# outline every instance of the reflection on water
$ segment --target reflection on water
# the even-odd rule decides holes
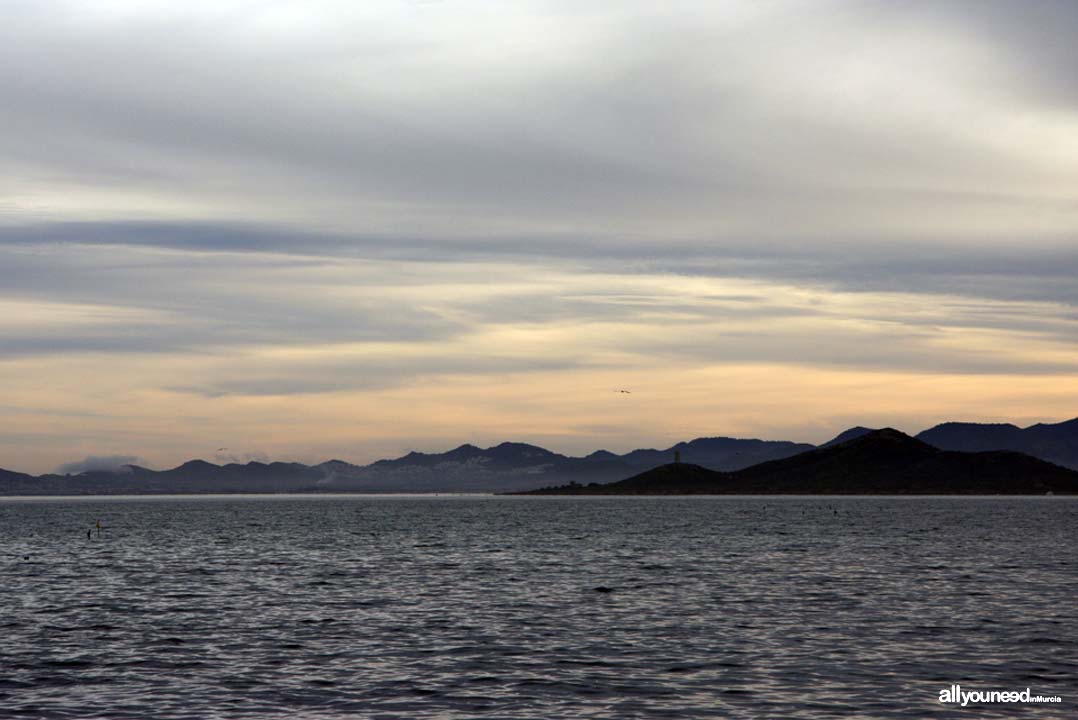
[[[755,717],[1075,717],[1078,696],[1078,498],[730,498],[232,497],[0,501],[0,576],[4,597],[0,619],[0,713],[44,717],[317,717],[339,715],[418,718],[493,716],[502,718]],[[971,689],[1023,690],[1063,696],[1062,705],[940,706],[938,692],[956,682]],[[105,531],[85,536],[99,518]]]

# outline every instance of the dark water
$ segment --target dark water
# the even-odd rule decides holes
[[[352,716],[364,718],[901,717],[1078,717],[1078,499],[304,497],[0,500],[0,715],[37,717],[272,718]],[[939,692],[955,682],[969,689],[1023,690],[1063,697],[1060,705],[1001,704],[960,707],[938,703]],[[99,518],[107,529],[98,538],[85,533]]]

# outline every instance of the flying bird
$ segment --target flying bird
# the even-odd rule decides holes
[[[216,452],[220,452],[229,449],[226,447],[221,447],[217,449]]]
[[[625,390],[626,389],[621,389],[617,391],[617,392],[625,394],[631,394],[631,391]]]

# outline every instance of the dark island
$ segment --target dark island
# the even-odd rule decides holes
[[[528,495],[629,495],[762,494],[910,495],[946,494],[965,495],[1019,495],[1078,494],[1078,472],[1014,451],[964,452],[941,450],[892,428],[866,432],[846,441],[828,445],[784,459],[770,461],[732,472],[713,471],[696,464],[670,463],[611,484],[571,484],[518,493]]]

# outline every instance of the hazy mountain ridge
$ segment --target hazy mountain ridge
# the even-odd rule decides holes
[[[1026,454],[1069,468],[1078,469],[1078,418],[1054,424],[1039,423],[1022,429],[1012,424],[985,424],[954,422],[943,423],[918,434],[917,438],[941,449],[970,452],[997,450],[1007,450]]]
[[[156,471],[130,464],[113,471],[96,470],[74,475],[49,474],[37,476],[0,469],[0,495],[35,494],[92,494],[285,492],[509,492],[570,483],[612,483],[671,462],[678,452],[684,467],[698,466],[707,471],[733,472],[837,446],[878,431],[858,426],[817,447],[803,443],[722,437],[699,438],[663,449],[637,449],[620,455],[601,449],[582,457],[567,456],[528,443],[506,442],[484,449],[468,443],[442,453],[411,452],[399,458],[379,460],[363,467],[340,460],[331,460],[315,465],[279,462],[217,465],[197,458],[169,470]],[[920,433],[916,438],[938,449],[962,451],[1016,451],[1070,468],[1078,468],[1078,419],[1055,424],[1040,424],[1024,429],[1004,424],[943,423]]]
[[[72,475],[32,475],[0,471],[0,494],[47,494],[265,492],[479,492],[529,489],[558,482],[612,482],[672,460],[676,449],[686,460],[693,460],[718,469],[738,469],[764,460],[790,456],[814,446],[789,442],[726,438],[700,438],[664,449],[638,449],[620,456],[602,449],[583,457],[567,456],[527,443],[506,442],[484,449],[468,443],[442,453],[411,452],[399,458],[379,460],[363,467],[335,459],[312,466],[295,463],[259,463],[217,465],[197,458],[170,470],[156,471],[128,465],[114,471],[95,471]]]
[[[868,428],[861,426],[856,426],[844,431],[831,440],[816,447],[824,448],[843,443],[874,431],[874,428]]]
[[[733,472],[714,471],[694,464],[667,464],[615,483],[600,485],[575,485],[545,488],[528,494],[658,495],[665,494],[976,494],[1078,494],[1078,472],[1024,454],[1007,451],[964,452],[941,450],[893,429],[885,428],[860,435],[848,441],[821,447],[789,458],[771,461]]]

